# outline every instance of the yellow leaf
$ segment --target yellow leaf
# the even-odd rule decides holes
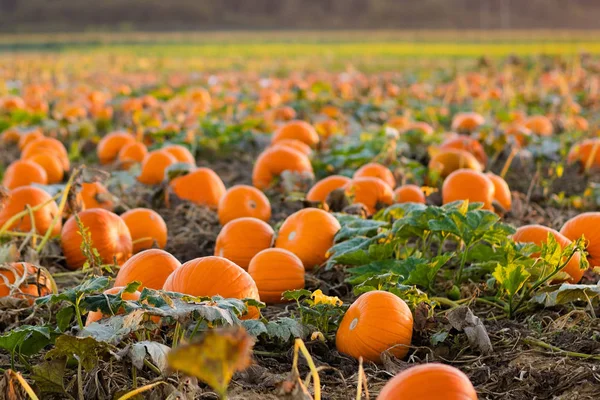
[[[556,173],[559,178],[563,176],[564,170],[564,166],[561,164],[556,167]]]
[[[463,215],[466,215],[467,211],[468,213],[469,205],[469,200],[467,199],[463,201],[458,211]]]

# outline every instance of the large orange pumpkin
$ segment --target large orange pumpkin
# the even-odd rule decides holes
[[[26,145],[33,141],[44,137],[43,133],[41,131],[37,130],[32,130],[34,131],[26,132],[20,135],[20,137],[18,141],[18,146],[21,151],[26,147]]]
[[[131,236],[128,228],[124,221],[117,215],[109,211],[102,209],[84,210],[78,214],[83,226],[87,228],[92,240],[92,247],[97,249],[102,261],[107,264],[116,261],[117,264],[121,265],[131,257],[133,248]],[[61,244],[66,261],[67,266],[73,270],[81,268],[87,260],[81,250],[82,236],[80,235],[75,217],[71,216],[65,224],[61,233]]]
[[[0,297],[12,296],[16,298],[23,298],[28,300],[30,304],[33,304],[35,298],[45,296],[52,293],[54,286],[51,278],[46,271],[32,264],[23,262],[15,262],[0,267]],[[12,285],[21,280],[23,281],[18,288],[11,288]]]
[[[168,235],[167,226],[162,216],[153,210],[145,208],[138,208],[129,210],[120,216],[129,229],[133,243],[133,253],[137,253],[143,250],[152,248],[155,243],[161,250],[166,246]]]
[[[82,187],[80,192],[81,196],[85,209],[89,209],[100,208],[112,211],[114,207],[114,203],[112,197],[110,193],[102,183],[98,182],[92,182],[90,183],[82,183]]]
[[[365,360],[381,363],[381,353],[389,351],[398,358],[404,358],[408,352],[411,343],[413,327],[413,317],[409,308],[403,300],[391,293],[383,291],[372,291],[362,295],[349,307],[340,324],[336,337],[336,346],[339,352],[349,355],[357,359],[362,356]]]
[[[379,178],[393,189],[396,185],[396,181],[391,171],[386,167],[378,163],[373,163],[366,164],[361,167],[354,173],[353,178],[370,177]]]
[[[346,195],[352,199],[353,203],[362,203],[367,209],[370,215],[377,212],[379,206],[393,204],[394,200],[394,196],[393,189],[379,178],[367,177],[361,177],[354,179],[345,186]]]
[[[506,211],[510,211],[512,206],[512,199],[510,189],[506,181],[501,177],[492,173],[486,173],[486,175],[492,182],[494,186],[494,200]]]
[[[248,268],[248,272],[255,282],[257,286],[261,300],[267,303],[274,304],[285,302],[282,298],[282,293],[289,290],[303,289],[305,284],[305,270],[301,260],[294,254],[287,250],[276,248],[270,248],[261,251],[252,258]]]
[[[587,242],[588,261],[589,261],[591,267],[600,266],[600,212],[587,212],[578,215],[568,220],[563,226],[560,231],[560,233],[570,240],[574,241],[584,236]]]
[[[260,154],[255,162],[252,175],[252,182],[254,186],[262,190],[266,189],[272,184],[273,180],[285,171],[289,171],[297,173],[305,173],[312,176],[313,172],[312,166],[307,156],[299,151],[286,146],[275,145],[267,149]]]
[[[140,282],[141,284],[138,290],[142,290],[146,287],[152,289],[161,290],[169,275],[182,265],[174,256],[169,253],[159,249],[149,249],[141,252],[133,256],[121,266],[115,280],[115,286],[126,286],[130,283],[136,281]]]
[[[516,232],[512,235],[512,239],[516,242],[523,243],[532,243],[538,246],[540,246],[547,241],[549,234],[552,234],[559,245],[564,248],[572,242],[569,239],[559,232],[553,229],[540,225],[535,224],[533,225],[527,225],[519,227]],[[580,281],[585,271],[579,268],[580,258],[579,253],[576,253],[562,270],[572,278],[568,279],[570,283],[576,283]],[[536,253],[534,257],[538,256]]]
[[[163,150],[159,151],[152,151],[146,155],[142,163],[142,169],[140,174],[137,179],[140,182],[147,185],[155,185],[161,183],[166,178],[165,174],[168,167],[178,162],[177,160],[173,155]]]
[[[43,235],[47,232],[54,218],[58,215],[59,211],[57,204],[47,192],[39,188],[28,186],[23,186],[9,192],[8,196],[3,201],[0,210],[0,226],[3,226],[12,217],[25,210],[27,205],[34,207],[48,202],[48,204],[33,213],[35,228],[38,234]],[[8,228],[16,231],[28,232],[33,228],[29,214],[26,215],[19,219]],[[59,217],[53,228],[52,235],[56,236],[60,234],[62,226],[62,221]]]
[[[430,363],[409,368],[403,371],[390,380],[384,387],[377,398],[377,400],[396,400],[400,399],[421,400],[477,400],[477,394],[472,384],[467,376],[455,367],[436,363]]]
[[[584,168],[596,168],[600,167],[600,138],[594,138],[592,139],[587,139],[573,145],[568,154],[567,160],[569,163],[580,162]]]
[[[110,315],[105,315],[98,311],[90,311],[87,316],[85,325],[88,326],[92,323],[100,320],[104,318],[110,317]],[[124,292],[121,295],[121,299],[129,301],[135,301],[139,300],[141,294],[138,290],[132,293]],[[116,286],[103,292],[105,294],[116,295],[125,288],[123,287]],[[126,310],[122,309],[115,310],[115,315],[123,314]]]
[[[319,141],[319,137],[314,127],[305,121],[298,120],[294,120],[284,124],[273,134],[272,143],[275,143],[283,139],[296,139],[312,147],[316,146]]]
[[[487,164],[487,156],[483,147],[480,142],[473,138],[466,136],[458,135],[449,138],[442,143],[438,148],[443,150],[452,149],[464,150],[472,154],[483,167]]]
[[[483,209],[493,210],[492,203],[494,199],[495,189],[493,182],[488,176],[480,172],[467,169],[460,169],[453,172],[444,180],[442,188],[442,196],[443,204],[445,204],[460,200],[468,200],[472,203],[476,202],[480,202],[484,204]]]
[[[394,192],[394,198],[396,203],[409,203],[407,202],[426,204],[426,198],[422,190],[419,186],[411,184],[407,184],[397,188]]]
[[[99,159],[102,164],[107,164],[116,160],[119,153],[123,147],[129,144],[135,143],[135,139],[133,135],[127,132],[122,132],[118,131],[116,132],[112,132],[103,137],[98,144],[96,151]]]
[[[299,211],[291,215],[284,221],[279,230],[275,244],[275,247],[285,249],[290,251],[299,257],[302,261],[305,269],[311,270],[316,266],[321,265],[328,257],[327,252],[333,245],[334,241],[334,237],[341,227],[337,219],[330,214],[320,209],[312,208],[308,208]]]
[[[324,203],[326,200],[329,194],[335,190],[343,187],[351,181],[351,179],[347,177],[340,175],[331,175],[315,183],[311,188],[305,197],[308,201]]]
[[[170,186],[173,191],[179,198],[190,201],[199,205],[203,205],[216,209],[221,199],[226,191],[225,185],[219,176],[211,169],[202,167],[197,169],[190,173],[176,178],[171,181]]]
[[[43,167],[31,160],[16,160],[7,167],[2,181],[2,185],[9,189],[14,189],[16,188],[30,185],[34,183],[45,185],[48,183],[48,177],[46,172]]]
[[[429,169],[432,170],[438,171],[441,177],[445,178],[453,172],[460,169],[469,169],[480,172],[482,171],[482,166],[475,156],[467,151],[454,148],[440,149],[431,159],[429,163]]]
[[[185,147],[181,145],[169,145],[164,147],[163,146],[163,150],[169,153],[175,157],[179,163],[186,163],[195,166],[196,162],[194,157],[190,151]]]
[[[129,169],[133,165],[137,163],[142,163],[148,152],[146,145],[140,142],[133,142],[124,145],[119,152],[117,158],[120,164],[120,168],[125,169]]]
[[[530,117],[525,120],[524,125],[527,128],[533,133],[540,136],[551,136],[554,130],[553,125],[549,118],[545,116],[541,115],[535,115]]]
[[[55,155],[50,152],[41,152],[31,156],[28,160],[32,161],[36,163],[42,167],[45,171],[47,176],[47,184],[56,184],[62,182],[64,176],[64,172],[63,165],[60,159]]]
[[[281,146],[289,147],[299,151],[309,157],[312,153],[312,149],[305,143],[299,140],[295,139],[282,139],[277,141],[274,145]]]
[[[452,130],[460,132],[472,132],[477,130],[481,126],[486,122],[483,116],[477,113],[473,112],[463,112],[455,115],[452,121],[452,125],[451,126]]]
[[[221,230],[217,237],[214,255],[226,258],[234,262],[242,268],[247,269],[251,260],[256,254],[265,249],[271,247],[275,233],[271,227],[265,222],[256,218],[248,217],[243,217],[228,222]]]
[[[271,206],[268,198],[259,190],[254,187],[246,185],[236,185],[227,190],[218,203],[218,215],[220,223],[223,225],[235,219],[245,217],[254,217],[266,222],[271,218]]]
[[[43,137],[29,142],[23,149],[21,155],[21,159],[28,159],[34,155],[43,152],[50,152],[59,158],[63,166],[64,171],[69,171],[70,167],[70,163],[67,151],[62,142],[54,138],[48,137]]]

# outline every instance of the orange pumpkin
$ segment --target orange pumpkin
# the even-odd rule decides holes
[[[371,291],[360,296],[347,310],[341,322],[336,335],[336,346],[339,352],[349,355],[357,359],[361,357],[366,360],[377,363],[381,363],[381,353],[389,351],[398,358],[404,358],[408,352],[411,343],[413,327],[413,317],[409,308],[405,302],[394,294],[383,291]]]
[[[549,234],[552,234],[559,245],[563,248],[569,245],[571,241],[561,233],[553,229],[541,225],[537,225],[527,225],[519,227],[516,232],[512,235],[512,239],[516,242],[521,243],[532,243],[538,246],[540,246],[547,241]],[[576,283],[580,281],[585,271],[579,268],[580,257],[579,253],[576,253],[562,271],[569,275],[571,278],[567,280],[571,283]],[[538,257],[536,253],[533,257]]]
[[[271,206],[268,198],[259,190],[251,186],[245,185],[236,185],[227,190],[218,203],[218,215],[220,223],[223,225],[235,219],[245,217],[252,217],[267,222],[271,216]]]
[[[1,138],[3,143],[6,144],[12,144],[16,143],[18,144],[20,140],[22,135],[19,130],[15,127],[10,127],[2,132]]]
[[[201,167],[186,175],[177,177],[170,182],[170,187],[177,196],[182,199],[187,200],[199,205],[204,205],[216,209],[221,199],[226,191],[225,185],[219,176],[212,169]]]
[[[308,145],[301,141],[296,139],[282,139],[278,141],[273,145],[289,147],[299,151],[305,155],[309,157],[312,153],[312,149]]]
[[[89,183],[82,183],[82,187],[80,192],[81,196],[85,209],[103,208],[107,210],[112,211],[114,207],[114,203],[111,195],[109,191],[99,182],[93,182]]]
[[[560,231],[561,234],[572,241],[574,241],[584,236],[587,242],[588,261],[589,261],[591,267],[600,266],[600,232],[598,228],[600,225],[600,212],[587,212],[578,215],[568,220],[563,226]]]
[[[272,143],[275,143],[283,139],[295,139],[305,143],[311,147],[315,147],[319,141],[319,137],[316,131],[312,125],[304,121],[298,120],[294,120],[284,124],[273,134]]]
[[[43,167],[31,160],[16,160],[7,167],[2,181],[2,185],[9,189],[12,189],[30,185],[34,183],[45,185],[48,183],[48,177],[46,172]]]
[[[163,150],[169,153],[175,157],[179,163],[186,163],[195,166],[196,162],[194,157],[190,151],[185,147],[181,145],[169,145],[164,147],[163,146]]]
[[[289,171],[297,173],[305,173],[313,176],[313,171],[312,166],[307,156],[295,149],[285,146],[276,145],[265,150],[259,155],[254,165],[252,177],[253,186],[263,190],[269,187],[273,183],[274,178],[280,175],[285,171]]]
[[[173,272],[167,279],[162,290],[181,293],[199,297],[207,297],[220,296],[225,298],[250,299],[260,300],[258,290],[252,277],[242,268],[231,261],[221,257],[210,256],[193,259],[187,262]],[[258,318],[259,314],[257,309],[250,307],[245,318]]]
[[[428,169],[438,171],[441,177],[444,178],[448,176],[453,172],[460,169],[468,169],[480,172],[482,171],[482,166],[475,156],[467,151],[453,148],[441,149],[430,159]]]
[[[156,212],[150,209],[144,208],[135,208],[124,213],[120,216],[129,229],[133,243],[133,253],[137,253],[143,250],[152,248],[155,243],[161,250],[166,246],[168,235],[167,226],[163,218]]]
[[[159,249],[149,249],[141,252],[133,256],[123,264],[119,270],[115,280],[115,286],[126,286],[130,283],[136,281],[140,282],[141,284],[138,290],[142,290],[147,287],[151,289],[160,290],[162,289],[166,280],[171,273],[181,266],[181,263],[173,256],[169,253]]]
[[[573,145],[568,154],[567,160],[569,163],[580,162],[584,168],[596,168],[600,167],[600,138],[594,138],[592,139],[587,139]]]
[[[58,215],[59,211],[57,204],[47,192],[39,188],[28,186],[25,186],[12,190],[4,200],[0,209],[0,227],[4,225],[13,216],[25,210],[27,205],[33,207],[48,203],[40,209],[33,213],[35,228],[38,234],[43,235],[47,232],[54,218]],[[8,229],[26,232],[31,231],[32,225],[29,214],[23,217],[12,224]],[[60,234],[62,226],[62,221],[59,217],[53,228],[52,235],[56,236]]]
[[[131,257],[133,248],[131,236],[128,228],[124,221],[117,215],[109,211],[102,209],[84,210],[78,214],[81,222],[91,236],[92,247],[97,249],[102,261],[107,264],[115,262],[120,266]],[[61,233],[61,244],[68,268],[73,270],[80,269],[84,264],[86,259],[81,250],[82,236],[80,235],[75,217],[71,216],[67,221],[64,226]]]
[[[85,325],[87,326],[104,318],[110,317],[109,315],[105,315],[98,311],[90,311],[87,316]],[[121,293],[121,299],[128,301],[138,301],[141,295],[139,291],[136,291],[132,293],[125,292]],[[116,295],[125,288],[116,286],[103,292],[105,294]],[[115,315],[124,314],[125,310],[122,308],[116,311]]]
[[[485,174],[492,182],[494,186],[494,200],[506,211],[510,211],[512,206],[512,201],[510,189],[506,181],[501,177],[490,172]]]
[[[426,136],[431,135],[435,132],[432,126],[425,122],[413,122],[408,125],[405,129],[405,131],[413,131],[421,133],[421,134]]]
[[[454,149],[463,150],[468,152],[472,154],[483,167],[487,164],[487,156],[481,143],[475,139],[465,136],[458,135],[447,139],[439,146],[439,149],[445,150],[450,149]]]
[[[411,184],[407,184],[397,188],[394,192],[394,198],[396,203],[409,203],[407,202],[426,204],[426,198],[423,192],[419,186]]]
[[[21,151],[31,142],[44,137],[43,133],[38,130],[32,130],[34,131],[26,132],[20,135],[20,137],[18,141],[18,146]]]
[[[44,137],[32,141],[25,146],[21,154],[21,159],[25,160],[31,158],[35,154],[42,152],[50,152],[59,158],[63,166],[64,171],[69,171],[70,167],[70,163],[67,151],[64,145],[57,139],[48,137]]]
[[[554,130],[553,125],[549,118],[545,116],[541,115],[535,115],[531,116],[524,121],[524,126],[528,129],[533,133],[539,136],[551,136]]]
[[[140,182],[147,185],[155,185],[161,183],[165,178],[166,169],[173,164],[177,163],[177,159],[169,153],[160,149],[159,151],[152,151],[146,155],[142,163],[142,169],[140,174],[137,179]]]
[[[451,129],[455,131],[462,132],[474,132],[485,123],[485,118],[479,114],[474,112],[463,112],[455,115],[452,121]]]
[[[394,194],[392,188],[380,179],[371,177],[363,177],[359,178],[356,178],[345,185],[345,191],[347,196],[351,198],[353,203],[361,203],[366,207],[370,214],[376,213],[380,205],[391,205],[394,201]]]
[[[296,112],[292,107],[288,106],[283,106],[273,110],[273,117],[277,120],[289,121],[294,119],[296,116]]]
[[[285,249],[290,251],[299,257],[302,261],[305,269],[310,270],[326,261],[328,257],[328,250],[334,245],[334,237],[341,227],[337,219],[330,214],[320,209],[312,208],[308,208],[299,211],[287,217],[281,226],[275,243],[275,247]]]
[[[361,167],[354,173],[353,178],[372,177],[381,179],[385,183],[393,189],[396,185],[396,181],[394,176],[392,172],[386,167],[378,163],[372,163],[365,164]]]
[[[246,270],[252,258],[261,251],[268,248],[272,245],[275,232],[268,224],[261,220],[250,217],[243,217],[228,222],[221,230],[217,237],[216,242],[214,255],[227,258]]]
[[[103,137],[98,144],[96,151],[101,164],[107,164],[116,160],[119,153],[124,146],[128,144],[135,143],[135,139],[134,136],[127,132],[116,131],[118,132],[112,132]]]
[[[142,163],[148,152],[146,145],[140,142],[132,142],[124,145],[119,152],[117,158],[119,162],[122,169],[128,169],[134,164],[138,163]]]
[[[467,376],[455,367],[436,363],[430,363],[409,368],[403,371],[390,380],[384,387],[377,398],[377,400],[395,400],[400,399],[423,400],[477,400],[477,394],[472,384]]]
[[[54,285],[52,279],[46,271],[32,264],[23,262],[14,262],[0,267],[0,297],[4,297],[11,296],[17,298],[23,298],[28,300],[32,306],[35,298],[50,295],[53,291]],[[12,289],[13,284],[23,279],[23,283],[17,288]]]
[[[41,166],[45,170],[47,177],[47,184],[56,184],[62,182],[64,175],[64,171],[62,163],[59,158],[50,152],[41,152],[31,156],[29,160],[34,162]]]
[[[277,248],[270,248],[261,251],[254,256],[250,262],[248,272],[255,282],[258,288],[259,294],[262,301],[271,304],[276,304],[286,302],[282,298],[283,291],[303,289],[305,284],[305,270],[301,260],[296,255],[289,251]]]
[[[444,180],[442,188],[442,196],[443,204],[447,204],[459,200],[469,200],[469,202],[482,202],[484,209],[493,210],[492,203],[494,199],[495,189],[493,182],[488,176],[480,172],[467,169],[460,169],[453,172]]]
[[[331,175],[317,182],[312,187],[307,194],[306,198],[308,201],[324,203],[326,200],[329,194],[335,190],[343,187],[351,181],[351,179],[347,177],[340,175]]]

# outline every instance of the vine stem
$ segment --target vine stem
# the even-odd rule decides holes
[[[600,355],[596,355],[583,353],[573,352],[565,350],[553,345],[549,344],[545,342],[531,337],[526,337],[528,338],[523,339],[523,342],[529,345],[540,347],[546,349],[563,354],[567,356],[586,359],[600,360]]]

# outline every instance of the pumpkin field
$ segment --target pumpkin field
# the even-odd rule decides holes
[[[85,35],[53,38],[5,36],[0,44],[0,399],[114,399],[465,400],[600,399],[600,70],[600,44],[583,35],[567,42],[545,33],[529,41],[506,36],[462,41],[421,34],[416,42],[389,32],[350,36],[305,32],[303,40],[249,33],[154,37]]]

